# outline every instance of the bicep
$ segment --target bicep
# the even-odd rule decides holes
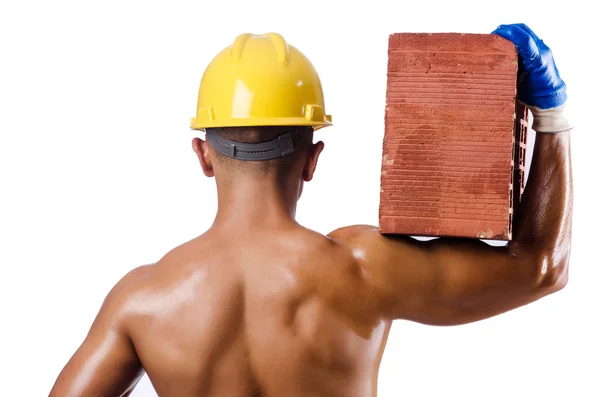
[[[144,372],[124,324],[125,309],[124,292],[118,284],[107,297],[91,327],[87,337],[66,365],[60,374],[49,396],[120,396],[135,385]]]
[[[394,319],[405,319],[433,325],[454,325],[475,321],[501,313],[538,299],[542,295],[531,285],[535,275],[530,258],[521,258],[511,254],[506,247],[494,247],[475,239],[455,239],[443,238],[427,241],[421,241],[405,236],[382,236],[376,228],[361,227],[349,240],[363,268],[365,282],[376,295],[385,316]]]
[[[534,288],[535,270],[532,258],[523,258],[512,255],[506,247],[494,247],[476,239],[453,239],[442,238],[425,242],[415,241],[402,243],[409,247],[403,249],[414,254],[389,264],[400,270],[395,275],[401,287],[407,289],[421,299],[415,303],[401,299],[393,299],[396,316],[434,325],[454,325],[467,323],[491,317],[523,305],[541,297],[538,290]],[[412,284],[411,271],[415,267],[421,267],[420,277]],[[389,254],[394,257],[393,248]]]

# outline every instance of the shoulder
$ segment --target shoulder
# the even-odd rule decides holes
[[[352,226],[348,226],[336,229],[327,235],[330,238],[336,241],[341,242],[348,242],[359,239],[364,238],[374,233],[378,233],[378,228],[374,226],[368,225],[354,225]]]
[[[377,227],[368,225],[354,225],[337,229],[326,235],[329,239],[352,257],[354,261],[362,267],[367,266],[377,255],[372,254],[382,250],[380,246],[382,237]]]
[[[152,275],[156,265],[144,265],[135,268],[126,273],[112,288],[104,300],[101,310],[108,312],[117,320],[122,320],[129,310],[132,299],[147,286],[148,280]]]
[[[328,234],[329,238],[338,244],[350,248],[354,251],[357,249],[364,250],[375,248],[380,245],[385,245],[388,238],[380,234],[378,227],[369,225],[354,225],[337,229]]]
[[[93,323],[90,334],[94,334],[100,330],[104,332],[115,332],[119,335],[128,336],[129,332],[128,321],[132,312],[132,303],[140,290],[145,283],[145,279],[152,273],[153,265],[146,265],[132,269],[115,284],[105,297]]]
[[[155,312],[162,310],[165,305],[173,303],[172,299],[165,299],[166,295],[170,297],[180,284],[181,280],[186,278],[192,270],[201,268],[201,262],[199,258],[196,240],[190,240],[170,250],[155,263],[136,267],[127,272],[111,289],[104,299],[100,312],[103,318],[109,321],[115,326],[129,330],[143,319],[154,316]]]
[[[426,243],[413,238],[409,236],[397,235],[385,235],[380,233],[378,227],[369,225],[355,225],[337,229],[329,234],[328,237],[337,243],[350,249],[354,257],[364,265],[373,262],[385,262],[391,260],[395,261],[400,257],[407,259],[417,255],[424,247]]]

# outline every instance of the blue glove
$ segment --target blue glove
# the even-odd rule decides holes
[[[514,43],[519,55],[519,82],[517,88],[518,99],[528,105],[534,117],[533,129],[539,132],[557,132],[571,128],[563,113],[564,105],[567,99],[566,85],[560,76],[551,51],[526,24],[511,24],[509,25],[501,25],[492,32]]]

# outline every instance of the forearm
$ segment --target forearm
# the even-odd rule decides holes
[[[565,267],[567,266],[570,252],[572,204],[572,177],[570,151],[570,130],[554,134],[537,133],[535,147],[529,175],[522,199],[517,208],[513,239],[508,245],[508,252],[519,260],[523,260],[525,266],[536,266],[536,282],[540,285],[558,282],[557,277],[566,277]]]

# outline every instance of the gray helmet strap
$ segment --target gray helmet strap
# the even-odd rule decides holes
[[[241,160],[252,161],[270,160],[288,155],[294,152],[298,143],[301,141],[302,132],[297,130],[283,134],[271,141],[258,143],[244,143],[232,141],[225,138],[218,134],[218,129],[206,129],[206,137],[209,143],[220,153],[228,157]]]

